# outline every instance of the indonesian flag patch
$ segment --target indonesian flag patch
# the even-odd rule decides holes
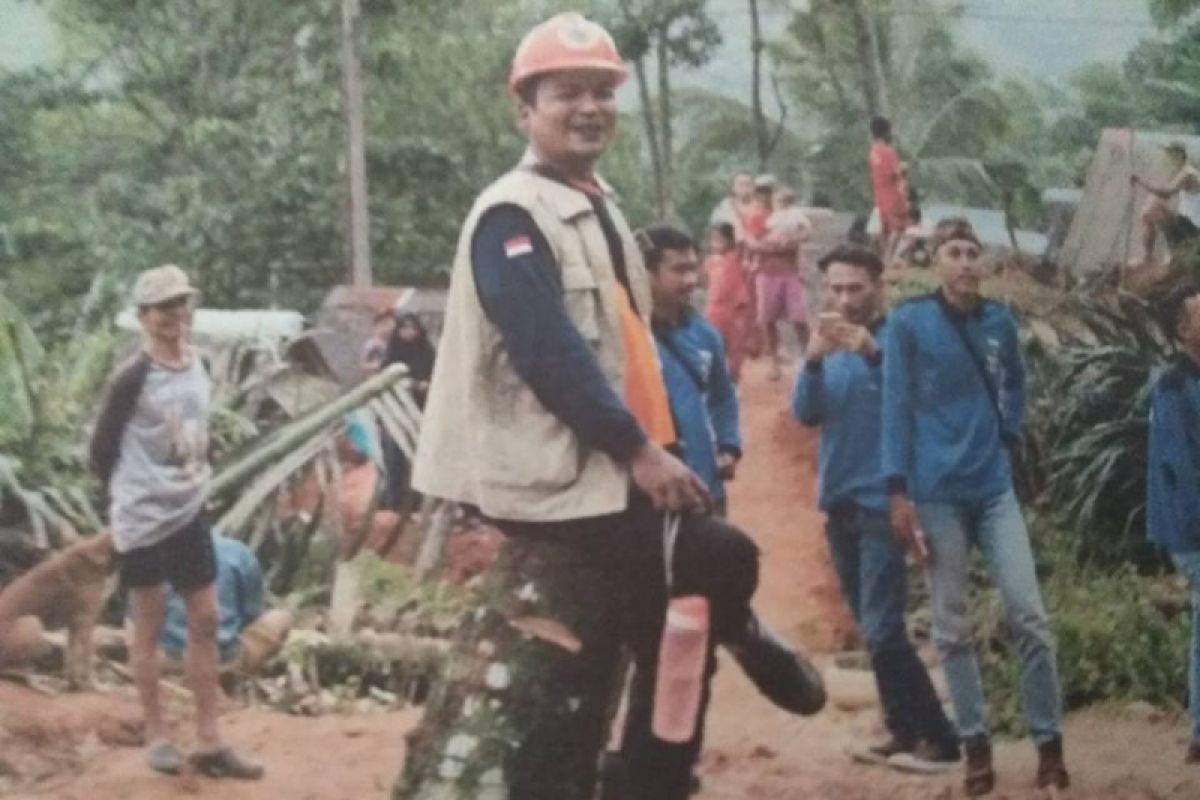
[[[527,255],[533,253],[533,248],[531,240],[529,236],[524,234],[520,234],[509,239],[504,243],[504,247],[507,258],[512,259],[523,255]]]

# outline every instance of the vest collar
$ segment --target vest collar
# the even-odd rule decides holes
[[[594,212],[592,202],[584,191],[570,184],[565,177],[558,175],[555,169],[539,161],[532,149],[527,149],[518,165],[519,169],[527,170],[542,179],[539,183],[539,192],[563,220],[569,220]],[[614,195],[612,187],[597,175],[594,179],[606,200],[612,200]]]

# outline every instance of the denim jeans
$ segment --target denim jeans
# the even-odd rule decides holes
[[[1200,551],[1195,552],[1173,553],[1171,557],[1179,572],[1187,578],[1192,591],[1192,617],[1189,686],[1190,711],[1193,723],[1192,739],[1200,743]]]
[[[1055,643],[1041,597],[1029,537],[1016,496],[1011,490],[980,501],[957,503],[918,503],[918,512],[932,557],[929,571],[934,637],[940,653],[955,710],[960,737],[965,740],[988,736],[986,703],[972,639],[972,622],[968,604],[970,547],[979,546],[991,576],[1000,591],[1009,627],[1015,637],[1020,663],[1020,676],[1024,713],[1034,741],[1041,744],[1061,735],[1061,692],[1055,658]]]
[[[910,744],[922,738],[942,747],[955,745],[954,731],[942,708],[925,667],[917,655],[906,631],[907,579],[904,552],[892,534],[886,513],[863,508],[853,503],[841,503],[830,509],[826,529],[832,559],[846,601],[868,646],[888,732],[898,740]]]

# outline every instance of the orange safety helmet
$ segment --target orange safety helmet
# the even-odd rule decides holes
[[[522,40],[515,54],[508,83],[509,94],[516,95],[520,85],[532,77],[554,71],[577,69],[596,69],[611,72],[621,84],[626,78],[627,71],[622,58],[610,34],[601,26],[576,12],[564,12],[556,15],[530,30]]]

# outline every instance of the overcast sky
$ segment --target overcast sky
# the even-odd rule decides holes
[[[992,62],[1000,73],[1060,79],[1090,61],[1120,62],[1138,40],[1153,33],[1143,0],[966,0],[966,13],[958,28],[964,42]],[[44,7],[24,0],[0,0],[0,64],[19,68],[46,60],[54,53],[54,35]],[[720,24],[725,42],[716,58],[694,78],[708,86],[733,87],[743,80],[748,86],[749,74],[747,58],[749,35],[746,0],[711,0],[711,11]],[[768,36],[786,21],[787,10],[771,10],[806,0],[767,0],[764,27]],[[900,8],[913,0],[895,0]]]

